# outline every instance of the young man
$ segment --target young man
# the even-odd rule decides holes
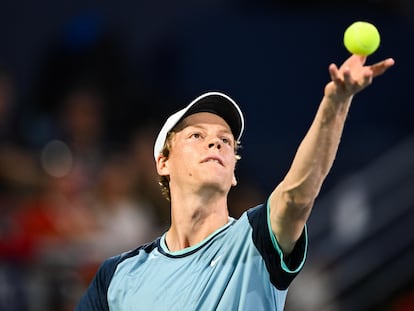
[[[371,84],[372,80],[394,64],[391,58],[370,66],[365,66],[366,57],[352,55],[339,69],[332,63],[328,69],[332,80],[326,85],[323,98],[311,127],[300,145],[291,167],[283,181],[275,188],[266,203],[248,210],[237,221],[228,217],[227,196],[231,187],[237,184],[234,172],[237,159],[237,145],[244,128],[243,115],[236,103],[226,95],[215,92],[207,93],[199,97],[167,120],[157,138],[154,149],[157,170],[161,178],[164,193],[171,202],[171,226],[165,234],[153,242],[105,261],[76,310],[283,310],[288,286],[302,268],[306,257],[307,237],[305,225],[322,184],[333,163],[345,121],[353,96]]]

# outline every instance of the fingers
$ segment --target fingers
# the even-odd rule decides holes
[[[394,65],[394,59],[390,58],[384,60],[372,65],[368,66],[364,66],[367,56],[353,55],[348,58],[339,69],[334,63],[329,66],[329,71],[332,81],[336,83],[341,83],[352,84],[355,79],[360,79],[362,85],[368,84],[372,82],[372,78],[376,77],[384,73],[388,69]],[[354,77],[356,68],[360,68],[357,71],[361,78]]]
[[[340,69],[339,70],[335,64],[331,64],[329,67],[330,77],[331,75],[331,80],[337,85],[352,85],[356,83],[357,82],[353,74],[350,66],[342,65]],[[366,75],[368,79],[371,74],[371,70],[366,70],[366,73],[363,73],[363,78],[364,82],[366,80],[365,75]]]
[[[347,66],[351,67],[354,66],[363,66],[365,63],[367,59],[367,56],[360,55],[356,55],[354,54],[350,56],[347,61],[345,61],[344,65]]]
[[[365,68],[365,69],[362,76],[362,82],[361,87],[367,86],[367,85],[371,84],[372,80],[374,76],[373,77],[373,72],[371,68]]]
[[[388,69],[393,66],[395,62],[394,59],[390,58],[387,59],[372,65],[370,67],[373,73],[373,78],[382,74]]]
[[[338,83],[342,81],[342,77],[340,76],[338,67],[334,64],[331,64],[329,67],[329,71],[331,79],[333,82]]]
[[[346,85],[350,85],[354,83],[354,80],[351,74],[351,71],[349,67],[345,67],[343,70],[343,80]]]

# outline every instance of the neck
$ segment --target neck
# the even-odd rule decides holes
[[[227,206],[227,195],[204,196],[188,195],[183,196],[171,196],[171,226],[166,235],[166,242],[170,251],[177,251],[194,245],[202,241],[215,231],[226,224],[229,216]]]

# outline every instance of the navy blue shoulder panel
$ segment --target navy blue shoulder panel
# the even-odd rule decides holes
[[[247,217],[252,228],[252,236],[253,242],[264,260],[265,264],[270,276],[270,281],[278,290],[286,290],[298,273],[299,272],[290,272],[286,271],[282,268],[280,255],[279,255],[272,242],[267,221],[267,209],[265,203],[249,210],[247,213]],[[302,259],[306,242],[305,234],[303,233],[289,257],[283,259],[288,267],[298,267]]]
[[[118,265],[125,260],[136,255],[142,250],[148,253],[152,251],[157,246],[158,240],[156,240],[148,244],[143,245],[133,250],[107,259],[101,264],[94,278],[74,311],[109,311],[109,308],[107,298],[107,292],[113,276]]]

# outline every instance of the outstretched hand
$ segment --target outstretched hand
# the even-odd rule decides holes
[[[389,58],[375,64],[367,66],[365,64],[367,58],[366,56],[352,55],[338,68],[334,63],[329,66],[329,71],[332,81],[327,84],[325,88],[325,96],[327,96],[334,100],[342,101],[347,99],[364,89],[371,84],[374,78],[384,73],[389,68],[394,65],[394,59]]]

